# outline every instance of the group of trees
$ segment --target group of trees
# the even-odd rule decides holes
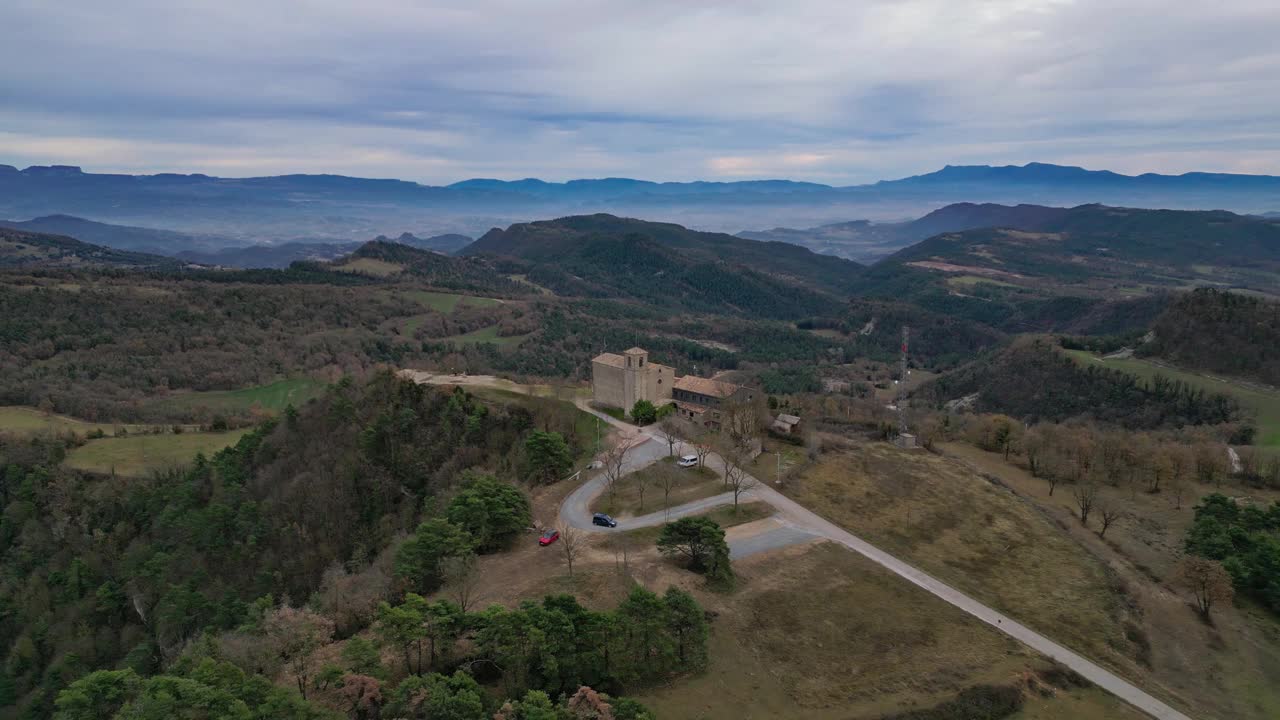
[[[1237,591],[1252,598],[1280,613],[1280,502],[1272,503],[1270,507],[1255,505],[1243,505],[1219,493],[1214,493],[1205,497],[1195,508],[1195,518],[1185,541],[1185,549],[1189,554],[1220,563]],[[1204,612],[1208,613],[1208,606],[1203,604]]]
[[[542,412],[540,403],[488,404],[462,391],[444,391],[401,381],[387,372],[364,382],[342,381],[283,421],[270,421],[213,457],[197,457],[189,468],[146,478],[104,479],[60,466],[67,445],[55,437],[0,437],[0,695],[16,703],[27,718],[51,717],[57,692],[82,674],[99,668],[130,669],[144,679],[168,669],[190,641],[204,633],[231,634],[241,646],[259,647],[271,644],[260,623],[268,607],[306,604],[327,618],[333,637],[348,637],[374,621],[378,603],[403,591],[467,586],[473,554],[498,549],[531,523],[522,490],[494,477],[517,477],[527,436],[536,427],[572,433],[573,417]],[[405,532],[419,527],[397,552]]]
[[[449,580],[465,585],[474,569],[474,555],[494,552],[507,548],[518,535],[530,527],[531,513],[529,502],[521,490],[492,476],[470,474],[464,485],[450,501],[443,516],[424,520],[409,539],[400,545],[394,560],[395,575],[403,581],[405,587],[415,592],[430,593]]]
[[[1208,392],[1158,375],[1148,383],[1124,372],[1094,365],[1082,365],[1059,351],[1046,339],[1019,341],[988,358],[937,379],[922,389],[922,396],[938,404],[975,393],[977,411],[1003,413],[1026,421],[1062,422],[1071,419],[1088,419],[1133,430],[1140,430],[1234,423],[1243,425],[1242,411],[1234,399],[1224,394]],[[1253,429],[1240,426],[1241,442],[1248,443]]]
[[[657,541],[657,546],[661,554],[684,558],[692,570],[705,574],[710,582],[721,585],[731,584],[734,578],[724,531],[715,521],[704,517],[685,517],[664,525]]]
[[[922,433],[929,442],[938,437],[961,437],[983,449],[1021,457],[1032,474],[1045,480],[1052,495],[1063,482],[1076,487],[1106,488],[1108,492],[1136,491],[1167,494],[1176,507],[1181,507],[1191,489],[1191,483],[1220,484],[1231,472],[1226,445],[1216,441],[1207,433],[1139,433],[1084,424],[1063,424],[1041,423],[1029,427],[1004,415],[972,415],[960,420],[947,415],[931,419]]]
[[[638,586],[612,611],[590,611],[569,595],[547,596],[541,603],[526,601],[512,610],[495,605],[479,612],[469,612],[449,600],[430,602],[411,592],[398,604],[382,603],[373,630],[378,642],[391,649],[402,664],[399,673],[381,664],[376,645],[361,637],[347,641],[342,654],[345,667],[334,667],[333,674],[343,686],[354,683],[367,710],[380,709],[384,716],[411,718],[487,718],[497,712],[499,717],[518,718],[523,708],[553,711],[536,717],[557,718],[551,698],[563,697],[561,710],[569,710],[584,687],[623,693],[702,668],[707,660],[707,623],[705,613],[690,594],[672,587],[661,596]],[[610,704],[615,717],[646,717],[644,709],[631,701],[599,699]],[[477,681],[496,682],[507,701],[501,705]],[[445,707],[454,707],[457,714],[435,715]],[[393,687],[385,678],[408,676]]]
[[[1183,367],[1234,377],[1247,378],[1280,386],[1280,359],[1273,349],[1280,344],[1280,304],[1256,297],[1209,288],[1201,288],[1176,298],[1154,324],[1152,341],[1138,348],[1139,354],[1159,357]]]

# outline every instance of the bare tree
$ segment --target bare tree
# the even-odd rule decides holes
[[[676,445],[680,443],[679,426],[675,417],[669,415],[660,421],[658,428],[660,437],[668,443],[669,449],[669,457],[674,456]]]
[[[603,468],[606,479],[606,484],[609,490],[611,502],[616,503],[616,495],[619,482],[624,475],[623,470],[627,455],[633,445],[631,439],[624,437],[604,454],[603,461]]]
[[[583,538],[576,528],[570,526],[566,526],[560,530],[560,542],[562,547],[562,551],[567,564],[570,577],[573,577],[573,569],[574,561],[579,558],[584,549],[584,545]]]
[[[634,483],[638,496],[640,513],[644,512],[644,501],[646,490],[653,479],[647,470],[642,470],[631,475],[632,482]]]
[[[676,469],[665,463],[659,463],[655,465],[656,469],[656,474],[655,481],[659,488],[663,491],[664,501],[664,511],[668,512],[668,518],[669,516],[670,503],[669,498],[671,491],[677,486],[679,475]]]
[[[1104,537],[1109,527],[1125,517],[1126,513],[1111,502],[1099,503],[1097,509],[1102,522],[1102,527],[1099,536]]]
[[[313,652],[331,641],[334,631],[334,625],[329,619],[308,609],[295,609],[285,604],[265,614],[261,628],[274,654],[282,660],[295,677],[300,693],[305,700],[309,678],[313,667]]]
[[[480,600],[482,594],[481,589],[482,573],[479,572],[478,559],[473,553],[464,555],[448,557],[442,561],[442,574],[446,590],[450,598],[465,612]]]
[[[747,458],[745,450],[736,444],[728,444],[721,453],[725,468],[725,483],[733,493],[735,512],[738,507],[741,495],[755,487],[757,482],[747,471],[745,466]]]
[[[736,445],[747,446],[759,437],[764,426],[765,411],[761,403],[731,399],[721,404],[719,408],[722,432]]]
[[[700,442],[694,445],[695,451],[699,468],[704,467],[707,456],[711,453],[711,446],[705,442]]]
[[[1079,516],[1083,525],[1088,526],[1088,517],[1095,505],[1097,498],[1097,487],[1091,483],[1086,483],[1079,486],[1072,492],[1079,510]]]
[[[1217,602],[1228,602],[1232,599],[1234,592],[1231,578],[1220,562],[1196,556],[1187,556],[1180,562],[1175,574],[1175,581],[1191,592],[1196,603],[1196,608],[1203,618],[1208,619],[1213,605]]]

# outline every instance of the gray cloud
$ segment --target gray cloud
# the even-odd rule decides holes
[[[0,9],[0,162],[15,164],[76,163],[101,172],[202,171],[230,175],[321,171],[444,182],[474,176],[566,178],[615,174],[656,179],[786,177],[847,184],[926,171],[947,163],[1064,162],[1131,172],[1205,170],[1280,173],[1280,44],[1280,9],[1273,1],[1233,0],[1224,3],[1081,0],[926,0],[838,2],[560,0],[292,2],[117,0],[113,2],[12,0]]]

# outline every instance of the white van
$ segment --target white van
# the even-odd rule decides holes
[[[680,457],[677,463],[679,467],[686,468],[696,466],[698,463],[698,457],[695,455],[686,455],[681,457]]]

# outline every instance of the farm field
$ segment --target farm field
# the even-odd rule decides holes
[[[1235,398],[1241,405],[1255,414],[1259,433],[1254,443],[1261,446],[1280,447],[1280,393],[1256,386],[1250,386],[1191,372],[1169,368],[1140,358],[1126,358],[1104,359],[1085,350],[1063,350],[1081,364],[1093,364],[1123,371],[1148,381],[1158,374],[1210,392],[1227,394]]]
[[[441,338],[444,341],[466,344],[485,343],[491,343],[501,347],[513,347],[523,341],[529,334],[510,336],[499,336],[497,324],[464,334]]]
[[[500,300],[492,298],[422,290],[413,290],[400,293],[426,307],[441,313],[452,313],[458,306],[471,307],[491,307],[501,304]]]
[[[113,436],[118,428],[131,432],[148,429],[147,425],[98,423],[88,422],[67,416],[42,412],[38,409],[24,406],[0,406],[0,432],[9,432],[23,434],[46,432],[72,432],[82,436],[98,432]]]
[[[348,260],[334,268],[341,271],[380,277],[389,277],[403,272],[404,268],[398,264],[374,258],[361,257]]]
[[[214,433],[185,432],[180,434],[166,433],[115,437],[92,440],[70,452],[65,461],[66,465],[76,469],[101,473],[113,473],[126,476],[144,476],[153,471],[187,464],[199,453],[209,455],[236,442],[251,429],[244,429]]]
[[[271,413],[279,413],[289,405],[299,406],[323,392],[323,383],[309,378],[295,378],[274,382],[266,385],[230,391],[173,393],[152,402],[157,405],[186,410],[205,409],[214,413],[239,414],[247,413],[256,406]]]

